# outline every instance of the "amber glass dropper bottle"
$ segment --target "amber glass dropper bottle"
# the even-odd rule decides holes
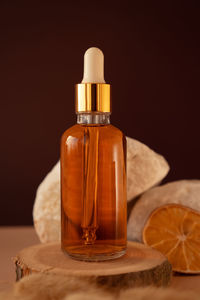
[[[99,261],[117,258],[123,255],[126,251],[127,233],[127,211],[126,188],[126,141],[125,137],[121,131],[110,124],[111,105],[110,96],[110,85],[105,83],[104,76],[104,57],[102,52],[99,48],[92,47],[87,50],[84,56],[84,74],[82,83],[76,85],[75,90],[75,96],[77,120],[77,124],[65,131],[61,140],[61,246],[64,251],[73,258],[80,260],[91,261]]]

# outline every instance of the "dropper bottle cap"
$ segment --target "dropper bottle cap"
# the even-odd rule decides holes
[[[91,113],[91,112],[104,113],[111,113],[110,88],[110,84],[106,84],[104,78],[104,57],[103,53],[100,49],[95,47],[91,47],[85,52],[84,59],[84,67],[83,78],[82,83],[76,85],[75,87],[76,113],[86,112]]]
[[[104,76],[104,57],[103,53],[99,48],[91,47],[85,52],[84,57],[84,70],[82,83],[105,83]]]

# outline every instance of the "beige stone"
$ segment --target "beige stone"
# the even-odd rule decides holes
[[[142,143],[134,139],[127,137],[127,200],[129,201],[141,194],[150,188],[160,183],[162,179],[166,176],[169,170],[169,166],[164,157],[158,154]]]
[[[158,154],[142,143],[134,139],[127,137],[127,200],[130,201],[150,188],[160,183],[160,182],[167,174],[169,170],[169,166],[164,157]],[[35,228],[42,243],[43,242],[52,242],[60,239],[60,164],[59,161],[45,178],[38,188],[33,211],[33,216]]]
[[[142,241],[142,232],[145,224],[149,216],[153,210],[163,205],[171,203],[180,204],[191,208],[200,211],[200,180],[182,180],[178,181],[172,182],[161,186],[155,187],[144,193],[139,199],[136,203],[131,212],[128,224],[128,239],[136,241]]]
[[[39,238],[41,242],[48,242],[60,240],[60,163],[59,161],[47,175],[39,186],[37,190],[36,197],[33,209],[33,215],[34,225]]]

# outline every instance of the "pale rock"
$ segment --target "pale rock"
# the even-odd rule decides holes
[[[169,166],[164,157],[158,154],[142,143],[134,139],[127,137],[127,200],[130,201],[150,188],[160,183],[160,182],[167,174],[169,170]],[[42,243],[43,242],[52,242],[60,239],[60,163],[59,161],[45,178],[38,188],[34,205],[33,214],[34,223],[36,231]]]
[[[128,239],[136,241],[142,241],[142,234],[144,226],[148,218],[153,211],[155,209],[163,205],[170,204],[180,204],[196,210],[200,212],[200,180],[182,180],[178,181],[172,182],[161,186],[155,187],[149,190],[142,195],[138,200],[132,210],[129,218],[128,227]]]
[[[162,179],[166,176],[169,171],[169,166],[167,162],[164,157],[158,154],[142,143],[134,139],[127,137],[127,200],[129,201],[141,194],[150,188],[160,183]]]
[[[33,209],[33,217],[35,229],[38,235],[41,242],[48,242],[60,240],[60,162],[57,163],[53,168],[47,175],[39,186],[37,190],[36,197]]]

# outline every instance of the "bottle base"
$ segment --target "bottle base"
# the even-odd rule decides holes
[[[107,247],[99,246],[95,245],[95,246],[76,247],[73,247],[73,252],[71,248],[70,250],[72,251],[66,250],[62,247],[63,252],[70,257],[76,260],[83,261],[94,262],[111,260],[116,259],[122,256],[126,253],[126,248],[120,249],[119,251],[107,252],[105,248]],[[118,247],[121,248],[123,247]]]

